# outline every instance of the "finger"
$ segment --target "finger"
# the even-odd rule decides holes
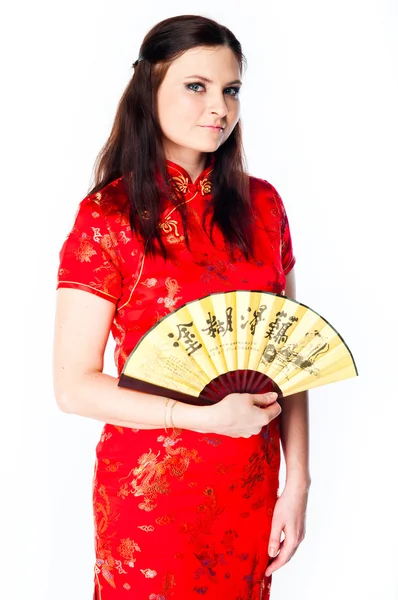
[[[267,423],[276,417],[280,414],[282,410],[281,406],[278,402],[274,402],[274,403],[261,409],[264,413],[264,417],[267,421]]]
[[[280,551],[278,555],[271,563],[267,568],[266,572],[266,576],[269,576],[288,562],[289,562],[292,557],[296,551],[297,547],[293,545],[288,543],[285,538],[280,546]]]
[[[273,403],[274,403],[278,396],[278,394],[274,392],[267,392],[269,393],[261,394],[251,394],[252,399],[254,404],[261,406],[267,406]]]
[[[268,547],[268,553],[271,558],[276,556],[280,550],[281,542],[281,536],[283,529],[282,523],[279,523],[274,519],[271,530]]]

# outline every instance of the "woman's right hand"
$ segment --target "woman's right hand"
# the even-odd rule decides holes
[[[281,413],[281,405],[275,400],[278,396],[274,391],[262,394],[238,393],[232,393],[226,396],[219,402],[208,407],[209,425],[209,430],[213,433],[225,435],[232,437],[243,437],[248,438],[253,435],[259,434],[262,428]]]

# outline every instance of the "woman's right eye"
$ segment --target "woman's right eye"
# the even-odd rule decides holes
[[[192,86],[201,87],[205,87],[202,84],[198,83],[190,83],[186,85],[186,86],[187,89],[191,89],[193,91],[200,91],[197,89],[192,89]]]

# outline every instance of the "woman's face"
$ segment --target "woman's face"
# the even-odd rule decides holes
[[[164,138],[165,155],[179,156],[182,152],[206,153],[216,151],[229,137],[240,117],[239,89],[241,85],[239,65],[231,49],[225,46],[209,47],[200,46],[189,50],[171,63],[158,91],[158,115]]]

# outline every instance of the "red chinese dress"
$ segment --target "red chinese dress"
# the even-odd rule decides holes
[[[269,563],[268,544],[273,511],[278,492],[280,457],[279,418],[275,418],[257,435],[246,438],[234,438],[210,433],[206,435],[183,429],[136,430],[105,423],[97,446],[93,483],[93,506],[95,533],[94,600],[192,600],[265,600],[269,598],[272,579],[264,576]],[[206,203],[211,202],[211,163],[193,183],[187,172],[175,163],[166,161],[171,183],[187,206],[191,252],[186,248],[179,211],[169,202],[163,203],[160,227],[170,254],[168,261],[145,257],[142,244],[131,231],[126,206],[127,197],[123,177],[112,182],[100,191],[86,197],[80,202],[73,228],[61,248],[57,287],[79,288],[115,303],[115,312],[111,330],[115,341],[115,362],[119,376],[127,358],[141,337],[157,320],[185,303],[211,293],[239,289],[252,289],[283,293],[285,289],[285,276],[295,264],[287,216],[280,196],[272,185],[261,179],[250,177],[251,198],[254,203],[255,255],[262,259],[246,261],[243,255],[231,262],[225,249],[220,231],[214,228],[215,248],[202,228],[201,216]]]

